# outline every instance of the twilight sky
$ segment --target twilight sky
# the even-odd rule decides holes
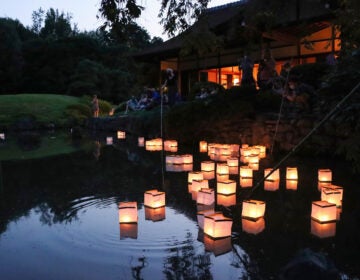
[[[0,17],[8,17],[14,19],[18,19],[24,26],[32,26],[32,20],[31,18],[32,12],[41,8],[46,11],[51,8],[57,9],[61,12],[68,13],[72,16],[72,23],[77,23],[79,30],[82,31],[86,30],[89,31],[94,30],[101,25],[101,21],[96,18],[98,11],[100,0],[0,0]],[[168,37],[162,34],[162,27],[157,23],[161,20],[157,16],[160,5],[160,0],[140,0],[140,3],[146,8],[139,20],[138,19],[138,24],[144,27],[149,33],[151,37],[157,36],[166,40]],[[225,1],[227,0],[211,0],[208,7],[212,7],[233,2],[236,0]]]

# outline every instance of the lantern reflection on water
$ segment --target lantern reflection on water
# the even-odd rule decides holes
[[[149,190],[144,193],[144,205],[148,207],[155,208],[165,206],[165,192],[162,192],[155,189],[151,190]]]
[[[208,145],[206,141],[200,141],[199,144],[199,152],[203,153],[208,151]]]
[[[138,231],[138,224],[136,223],[120,223],[120,239],[130,238],[135,239],[137,239]]]
[[[226,194],[224,195],[235,194],[236,192],[236,181],[228,179],[229,180],[219,181],[217,183],[217,193],[220,194]]]
[[[328,222],[336,221],[337,216],[336,205],[337,204],[330,203],[326,201],[316,201],[312,203],[311,218],[321,223]]]
[[[163,206],[161,207],[153,208],[149,207],[145,207],[145,218],[146,220],[150,220],[154,222],[161,221],[165,219],[165,206]]]
[[[217,205],[221,205],[227,207],[231,206],[236,204],[236,194],[224,195],[226,194],[219,194],[218,192],[217,197]]]
[[[286,189],[289,190],[297,190],[298,182],[297,180],[286,180]]]
[[[258,219],[264,216],[265,212],[266,205],[264,201],[254,200],[244,200],[242,204],[242,218],[255,219],[253,220]]]
[[[311,234],[312,234],[320,238],[325,238],[332,237],[336,235],[336,222],[321,223],[317,221],[311,219]]]
[[[245,188],[252,187],[253,183],[253,179],[251,178],[244,178],[240,177],[240,179],[239,183],[242,188]]]
[[[124,131],[117,131],[117,138],[120,139],[125,139],[126,137],[126,132]]]
[[[280,181],[278,180],[274,181],[266,180],[264,182],[264,190],[269,191],[277,191],[279,189]]]
[[[223,238],[215,239],[212,238],[207,235],[204,235],[203,237],[204,247],[205,245],[205,250],[211,252],[216,256],[217,256],[230,252],[232,248],[231,238],[230,236],[228,237]]]
[[[343,193],[343,188],[335,185],[330,185],[322,187],[321,194],[321,200],[336,204],[337,207],[341,207],[342,203]]]
[[[197,198],[197,204],[210,205],[212,205],[215,201],[215,197],[214,190],[209,188],[202,188],[198,191]]]
[[[254,234],[254,235],[258,234],[264,230],[265,228],[265,220],[262,216],[261,218],[255,220],[244,218],[240,219],[242,220],[242,227],[243,231],[248,233],[250,234]]]
[[[138,219],[137,204],[137,202],[120,202],[118,207],[119,209],[118,214],[119,212],[119,223],[137,223]]]
[[[231,236],[232,220],[232,219],[226,217],[221,213],[216,213],[212,214],[208,214],[204,216],[204,233],[208,235],[213,238],[219,238]]]

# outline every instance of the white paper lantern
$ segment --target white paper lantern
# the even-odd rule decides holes
[[[155,189],[151,190],[149,190],[144,193],[144,205],[148,207],[155,208],[161,207],[165,206],[165,192],[162,192]]]
[[[213,238],[219,238],[231,236],[232,220],[232,219],[226,217],[221,213],[213,213],[215,214],[205,215],[204,218],[204,233],[208,235]]]
[[[198,191],[197,198],[197,204],[210,205],[212,205],[215,201],[215,197],[214,190],[209,188],[202,188]]]
[[[137,223],[138,219],[137,204],[136,202],[120,202],[118,207],[119,211],[119,223]]]
[[[218,181],[217,184],[217,193],[219,194],[223,194],[227,195],[236,193],[236,181],[232,180],[228,179],[230,180]]]
[[[242,204],[242,217],[245,218],[252,219],[256,219],[260,218],[264,216],[265,212],[266,205],[264,201],[254,200],[244,200]]]
[[[330,203],[326,201],[316,201],[312,203],[311,218],[317,221],[322,223],[327,222],[336,221],[337,215],[336,208],[336,204]]]

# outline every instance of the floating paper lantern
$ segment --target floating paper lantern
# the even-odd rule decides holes
[[[242,204],[242,218],[255,219],[253,220],[263,217],[265,213],[265,209],[266,205],[264,201],[254,200],[244,200]]]
[[[144,147],[145,143],[145,138],[143,137],[138,137],[138,146],[140,147]]]
[[[183,164],[181,165],[180,166],[181,170],[184,172],[189,172],[193,171],[193,164]]]
[[[260,170],[259,169],[259,163],[248,163],[248,166],[254,171]]]
[[[260,153],[260,148],[257,146],[252,146],[251,149],[251,155],[258,157]]]
[[[297,190],[298,182],[297,180],[286,180],[286,189],[289,190]]]
[[[297,167],[287,167],[286,172],[286,180],[298,180],[298,174]]]
[[[279,189],[280,181],[278,180],[274,181],[266,180],[264,182],[264,190],[269,191],[277,191]]]
[[[321,194],[321,200],[336,204],[337,207],[341,207],[342,203],[343,195],[343,190],[341,187],[334,185],[330,185],[328,186],[322,187]]]
[[[261,218],[255,220],[244,218],[241,219],[242,223],[242,230],[247,233],[256,235],[262,232],[265,228],[265,220],[262,216]]]
[[[264,180],[272,181],[276,181],[280,179],[280,174],[279,169],[274,170],[271,168],[266,168],[264,171],[264,176],[266,179]]]
[[[230,236],[228,237],[216,239],[214,239],[206,235],[205,234],[203,238],[204,246],[206,251],[211,252],[216,256],[217,256],[230,252],[232,249],[231,237]]]
[[[167,155],[165,159],[166,164],[174,164],[175,161],[177,157],[177,155]]]
[[[215,214],[205,215],[204,218],[204,233],[208,235],[213,238],[219,238],[231,236],[232,220],[232,219],[226,217],[221,213],[213,213]]]
[[[113,143],[113,137],[108,136],[107,138],[106,136],[106,144],[108,145],[112,145]]]
[[[240,177],[239,183],[242,188],[246,188],[254,186],[253,185],[253,179],[251,178],[246,178]]]
[[[0,140],[3,140],[4,142],[5,138],[5,133],[0,133]]]
[[[137,204],[136,202],[120,202],[118,207],[119,209],[119,223],[137,223],[138,219]]]
[[[239,162],[238,158],[234,157],[230,157],[228,158],[227,159],[227,165],[230,167],[238,167],[239,163]]]
[[[214,212],[216,211],[212,208],[213,209],[208,209],[200,211],[197,212],[197,217],[198,225],[200,229],[204,229],[204,219],[205,215],[208,215],[216,213]]]
[[[154,208],[161,207],[165,206],[165,192],[157,191],[159,190],[153,189],[155,190],[150,190],[145,192],[144,195],[144,205],[148,207]]]
[[[247,162],[250,164],[259,164],[259,156],[257,155],[250,155],[249,157],[248,155]]]
[[[318,181],[321,182],[331,182],[332,180],[332,171],[329,169],[319,169],[318,172]]]
[[[325,238],[332,237],[336,235],[336,222],[322,223],[319,222],[311,219],[311,234],[312,234],[320,238]]]
[[[209,187],[208,180],[204,179],[200,180],[194,179],[196,180],[192,180],[192,184],[188,184],[189,193],[190,192],[197,192],[201,190],[203,188],[207,188]]]
[[[207,180],[211,180],[215,178],[215,171],[202,171],[203,173],[203,178]]]
[[[172,156],[173,162],[173,164],[180,165],[184,164],[183,163],[183,157],[180,155],[172,155],[173,157]]]
[[[227,195],[236,193],[236,181],[232,180],[226,180],[222,181],[218,181],[217,184],[217,193],[219,194],[223,194]]]
[[[321,223],[327,222],[336,221],[337,214],[336,209],[336,204],[327,202],[328,201],[316,201],[312,203],[312,205],[311,218]]]
[[[127,239],[125,238],[137,239],[138,231],[138,224],[136,223],[120,223],[120,239]]]
[[[226,194],[220,194],[218,193],[216,198],[217,205],[221,205],[227,207],[231,206],[236,204],[236,194],[224,195]]]
[[[245,157],[249,157],[252,153],[252,149],[250,148],[242,148],[241,151],[242,152],[241,155]]]
[[[217,168],[216,173],[222,175],[229,174],[229,166],[225,163],[217,163]]]
[[[249,146],[249,145],[245,143],[241,145],[241,148],[248,148]]]
[[[240,170],[239,174],[241,178],[252,178],[253,176],[253,169],[248,166],[240,166]]]
[[[230,145],[231,155],[237,157],[239,156],[240,145],[238,144],[232,144]]]
[[[199,152],[203,153],[208,151],[208,145],[206,141],[200,141],[199,144]]]
[[[126,137],[126,132],[124,131],[117,131],[117,138],[120,139],[125,139]]]
[[[148,151],[161,151],[163,146],[162,139],[160,138],[155,138],[157,139],[152,139],[145,141],[145,149]]]
[[[201,171],[214,171],[215,169],[215,162],[213,161],[204,161],[202,162],[201,163]]]
[[[188,183],[191,184],[193,180],[203,180],[203,173],[200,171],[192,171],[188,173]]]
[[[214,203],[215,201],[215,197],[214,190],[209,188],[202,188],[198,191],[197,198],[197,204],[210,205]]]
[[[154,222],[161,221],[165,219],[165,206],[161,207],[153,208],[149,207],[145,207],[145,218],[146,220],[150,220]]]
[[[170,152],[177,152],[178,144],[176,140],[165,140],[164,143],[164,150]]]
[[[193,162],[193,155],[189,154],[186,154],[182,155],[182,160],[183,164],[192,164]]]

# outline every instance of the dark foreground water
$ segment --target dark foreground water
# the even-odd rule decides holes
[[[231,237],[214,240],[204,234],[198,223],[197,212],[203,209],[188,191],[187,172],[169,172],[164,163],[165,153],[147,151],[142,147],[137,147],[137,139],[129,137],[125,140],[117,140],[115,134],[113,144],[106,145],[106,135],[97,135],[89,139],[73,142],[66,133],[47,135],[30,147],[21,144],[13,134],[0,144],[1,167],[0,198],[0,279],[279,279],[282,275],[289,279],[327,279],[336,274],[343,279],[359,279],[360,243],[360,180],[351,173],[351,167],[344,163],[314,158],[300,159],[292,157],[280,169],[281,177],[279,189],[275,191],[264,190],[263,182],[256,188],[240,188],[238,174],[230,175],[237,183],[236,204],[223,207],[218,197],[214,209],[233,219]],[[338,209],[338,220],[325,228],[310,219],[312,201],[320,200],[316,171],[320,168],[330,168],[333,172],[333,183],[344,188],[343,206]],[[244,197],[266,201],[266,211],[264,219],[256,222],[241,219],[241,203]],[[138,224],[119,225],[118,204],[122,201],[136,201],[138,206]],[[158,189],[166,193],[166,206],[156,213],[143,206],[144,192],[151,189]],[[286,166],[297,166],[299,174],[297,190],[287,190],[284,178]],[[194,147],[179,147],[179,154],[192,153],[194,158],[193,170],[200,170],[200,162],[209,159],[206,153],[198,153],[197,142]],[[268,158],[261,160],[259,171],[254,172],[254,186],[262,179],[264,168],[273,166],[279,159]],[[311,277],[315,271],[327,274],[325,278]],[[216,188],[216,182],[214,178],[208,182],[211,188]],[[61,154],[52,153],[53,148]],[[52,156],[41,157],[42,153]]]

